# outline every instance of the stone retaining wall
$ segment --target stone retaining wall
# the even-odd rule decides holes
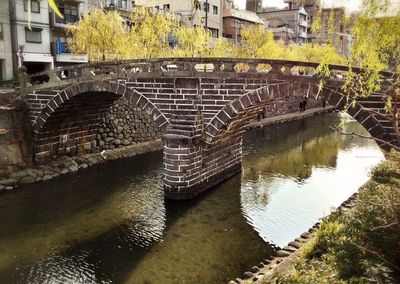
[[[77,157],[71,157],[65,156],[61,157],[57,160],[53,161],[46,165],[42,165],[16,172],[7,179],[0,180],[0,190],[10,190],[19,186],[52,179],[64,174],[74,173],[80,170],[85,169],[91,166],[122,158],[132,157],[136,155],[155,151],[162,150],[162,143],[160,139],[132,145],[121,148],[102,151],[101,153],[97,153],[89,154]]]
[[[96,135],[96,144],[99,149],[103,150],[118,148],[134,144],[135,143],[150,141],[161,138],[161,132],[154,121],[150,117],[147,113],[136,107],[132,107],[127,101],[125,97],[122,97],[115,102],[103,117],[102,119]]]
[[[12,104],[7,104],[0,107],[0,178],[3,177],[8,176],[15,171],[23,169],[32,165],[32,159],[31,138],[29,134],[31,133],[27,108],[22,101],[16,101]]]

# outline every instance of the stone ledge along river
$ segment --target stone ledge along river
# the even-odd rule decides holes
[[[226,283],[274,252],[271,243],[282,247],[298,236],[337,206],[367,181],[370,168],[383,159],[383,154],[372,140],[337,135],[330,130],[328,126],[339,124],[340,118],[335,114],[325,114],[301,120],[249,131],[245,134],[244,144],[243,172],[196,198],[188,201],[165,201],[163,197],[162,178],[162,152],[150,153],[93,167],[73,175],[64,176],[55,180],[27,186],[19,190],[0,194],[0,283]],[[345,132],[365,132],[361,125],[349,118],[344,117]]]

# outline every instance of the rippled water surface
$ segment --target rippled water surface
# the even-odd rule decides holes
[[[339,118],[332,114],[247,132],[245,136],[244,145],[243,172],[193,200],[185,201],[164,201],[162,187],[162,152],[152,153],[91,168],[75,175],[65,176],[56,180],[30,186],[20,190],[0,194],[0,283],[224,283],[240,275],[247,268],[256,264],[271,253],[272,249],[268,242],[282,246],[306,230],[321,217],[343,201],[368,179],[368,170],[384,157],[375,144],[369,140],[338,136],[330,131],[328,126],[339,123]],[[345,120],[346,131],[364,131],[357,122]]]

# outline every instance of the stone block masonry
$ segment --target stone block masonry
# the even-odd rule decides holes
[[[128,103],[125,97],[123,97],[114,102],[113,104],[102,118],[96,135],[96,147],[100,150],[105,150],[123,147],[137,143],[155,140],[161,138],[161,131],[153,120],[148,114],[137,107],[134,107]]]
[[[32,151],[31,144],[32,140],[31,133],[31,124],[29,123],[28,110],[24,103],[20,101],[17,101],[12,104],[0,106],[0,178],[8,176],[14,172],[23,169],[32,165]]]

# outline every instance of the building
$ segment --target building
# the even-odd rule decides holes
[[[286,44],[288,44],[294,42],[294,31],[285,25],[280,26],[274,27],[270,27],[268,28],[272,31],[274,38],[274,40],[278,41],[282,41]]]
[[[336,7],[338,8],[321,9],[321,29],[317,38],[317,41],[321,43],[329,42],[334,45],[338,53],[343,54],[349,56],[352,39],[351,32],[351,21],[344,21],[346,14],[345,7]]]
[[[84,0],[62,0],[57,2],[60,13],[63,15],[63,19],[59,17],[51,10],[49,14],[50,19],[51,37],[51,52],[54,58],[54,64],[56,68],[68,65],[84,63],[88,62],[88,56],[85,54],[72,54],[69,49],[68,44],[70,41],[66,32],[65,28],[67,24],[71,24],[77,22],[84,11],[88,8]]]
[[[269,27],[274,28],[280,27],[284,26],[290,28],[294,32],[293,37],[293,41],[299,43],[305,43],[309,41],[308,32],[310,27],[309,22],[308,15],[303,6],[299,8],[290,9],[262,11],[256,14],[265,22],[269,22]]]
[[[262,0],[246,0],[246,10],[251,11],[257,13],[262,11]]]
[[[251,11],[245,10],[239,10],[234,8],[232,1],[225,1],[224,5],[223,16],[223,37],[224,37],[235,43],[239,43],[241,39],[241,32],[242,28],[243,28],[259,24],[263,25],[264,22],[258,17],[256,13]]]
[[[0,80],[10,80],[13,78],[12,57],[11,35],[10,26],[10,18],[8,14],[9,8],[9,1],[0,1],[0,60]]]
[[[210,31],[213,38],[218,38],[222,36],[222,16],[223,0],[182,0],[178,1],[168,0],[170,1],[162,0],[136,0],[134,4],[147,7],[151,7],[156,10],[163,11],[169,11],[175,13],[186,26],[202,26]]]
[[[22,63],[27,69],[28,74],[52,69],[54,65],[54,59],[51,53],[50,34],[49,12],[48,1],[31,0],[31,24],[28,23],[28,0],[10,0],[9,5],[9,12],[11,36],[12,56],[14,71],[15,72]]]

